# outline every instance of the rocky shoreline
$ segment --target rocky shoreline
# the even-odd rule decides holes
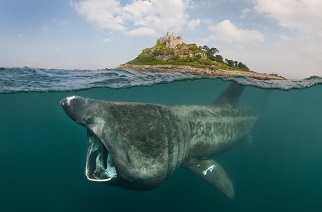
[[[243,76],[253,78],[259,80],[285,80],[287,79],[281,76],[264,74],[260,73],[243,71],[229,70],[213,70],[206,68],[195,68],[190,66],[170,65],[139,65],[125,64],[121,64],[120,66],[112,70],[122,69],[125,70],[132,70],[140,72],[162,72],[169,73],[174,72],[187,73],[195,75],[209,76],[218,77],[230,77]]]

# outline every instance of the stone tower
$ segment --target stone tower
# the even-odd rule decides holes
[[[181,44],[183,43],[182,36],[177,36],[174,34],[170,32],[167,32],[166,35],[167,36],[161,37],[157,40],[157,44],[160,44],[165,43],[168,48],[172,48],[172,49],[176,47],[176,45]]]

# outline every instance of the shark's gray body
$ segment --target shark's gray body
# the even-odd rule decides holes
[[[168,106],[138,103],[116,102],[88,99],[73,96],[62,100],[61,104],[66,113],[77,123],[87,128],[90,145],[87,156],[86,175],[89,180],[103,182],[130,189],[141,190],[153,188],[159,185],[177,169],[183,167],[188,169],[202,178],[229,197],[234,198],[233,184],[224,170],[213,158],[218,154],[225,151],[236,144],[243,138],[248,135],[257,117],[250,111],[237,104],[244,87],[233,83],[218,99],[214,104],[208,105],[174,106]]]

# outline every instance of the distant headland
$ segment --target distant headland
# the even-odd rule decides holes
[[[168,32],[165,36],[158,39],[156,45],[151,48],[144,49],[141,54],[134,59],[124,64],[122,64],[116,69],[131,70],[143,72],[178,72],[189,73],[195,75],[201,75],[225,77],[245,76],[261,80],[285,80],[284,77],[273,74],[264,74],[251,71],[246,65],[241,62],[229,59],[225,59],[219,54],[219,50],[216,48],[210,48],[206,45],[198,47],[196,44],[185,44],[183,41],[182,36],[178,36],[172,33]]]

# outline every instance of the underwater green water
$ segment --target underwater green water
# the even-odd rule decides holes
[[[88,181],[85,176],[85,161],[88,145],[86,129],[76,124],[65,115],[58,101],[72,94],[90,98],[123,101],[131,101],[172,105],[179,104],[205,104],[213,102],[230,83],[217,79],[205,79],[201,80],[187,81],[156,85],[150,87],[134,87],[127,89],[98,88],[74,92],[60,92],[0,94],[0,165],[1,169],[0,180],[0,211],[322,211],[322,86],[318,85],[307,89],[283,91],[275,89],[271,91],[270,96],[251,134],[251,138],[215,158],[225,169],[234,183],[236,199],[230,200],[205,182],[186,170],[180,169],[158,188],[148,191],[130,191],[107,185]],[[241,97],[240,104],[254,109],[258,98],[265,90],[248,85]]]

